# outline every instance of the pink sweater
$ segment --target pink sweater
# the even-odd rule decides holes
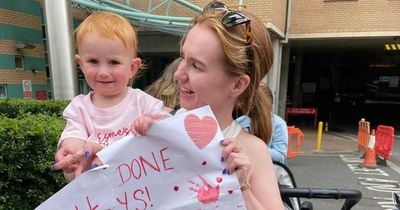
[[[106,147],[119,139],[132,133],[131,126],[134,120],[135,119],[141,116],[146,116],[154,119],[163,118],[171,115],[163,110],[163,102],[138,89],[129,88],[127,95],[119,104],[109,108],[98,108],[93,105],[90,98],[93,93],[93,91],[86,95],[82,95],[76,96],[66,108],[63,113],[64,117],[67,121],[66,126],[60,137],[59,144],[66,138],[76,138],[100,144]]]

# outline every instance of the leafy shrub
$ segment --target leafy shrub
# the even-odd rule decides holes
[[[37,114],[43,114],[61,116],[64,109],[68,105],[69,101],[65,100],[42,100],[44,101],[36,100],[14,99],[2,99],[0,102],[0,115],[6,116],[10,118],[15,118],[26,113]]]
[[[64,102],[50,101],[49,104],[43,103],[38,103],[32,100],[25,103],[10,101],[0,101],[0,111],[3,115],[0,118],[0,209],[33,209],[60,189],[65,183],[61,172],[52,172],[50,167],[54,160],[54,156],[59,136],[66,123],[60,115],[64,106]],[[51,115],[39,114],[30,114],[41,112],[50,114]]]

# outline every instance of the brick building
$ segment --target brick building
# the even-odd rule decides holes
[[[47,91],[47,84],[46,71],[45,67],[46,63],[44,52],[45,44],[42,33],[42,26],[41,9],[37,3],[33,1],[0,1],[0,98],[23,98],[23,86],[22,81],[26,80],[30,81],[32,92],[43,91]]]
[[[400,103],[400,49],[400,0],[233,0],[226,0],[225,3],[231,8],[238,8],[241,1],[244,7],[261,17],[272,37],[275,56],[273,69],[266,80],[275,94],[275,112],[283,116],[287,106],[300,107],[315,107],[319,109],[321,119],[328,121],[337,114],[336,108],[341,112],[362,103],[369,109],[366,104],[389,104],[392,110]],[[33,98],[40,97],[51,98],[51,87],[49,79],[49,68],[46,50],[46,40],[44,31],[43,11],[39,0],[18,0],[10,1],[0,0],[0,98],[24,98],[23,81],[30,81]],[[179,36],[163,33],[153,29],[138,27],[140,56],[152,67],[137,83],[138,87],[143,87],[153,81],[166,64],[179,54]],[[168,6],[157,6],[163,1],[147,0],[142,1],[116,0],[114,1],[153,14],[175,16],[193,16],[194,11],[185,6],[174,1],[169,2]],[[75,26],[88,12],[74,8],[73,13]],[[192,4],[203,8],[210,0],[186,0]],[[87,89],[81,77],[80,82],[80,91],[86,93]]]

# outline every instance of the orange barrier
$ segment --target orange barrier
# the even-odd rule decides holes
[[[361,152],[361,149],[365,153],[367,152],[370,135],[370,123],[364,119],[362,119],[359,121],[358,132],[358,147]]]
[[[390,126],[380,125],[378,125],[376,133],[376,142],[375,146],[376,154],[388,160],[390,160],[391,152],[393,147],[394,141],[394,128]]]
[[[288,126],[288,146],[287,157],[288,159],[295,158],[298,156],[299,156],[301,149],[301,145],[304,138],[304,134],[303,133],[300,129],[293,126]]]

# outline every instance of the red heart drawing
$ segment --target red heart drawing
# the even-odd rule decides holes
[[[215,119],[209,116],[206,116],[201,119],[197,116],[193,114],[190,114],[185,117],[184,124],[186,132],[199,149],[201,149],[205,147],[209,144],[216,134],[217,128],[217,124]]]

